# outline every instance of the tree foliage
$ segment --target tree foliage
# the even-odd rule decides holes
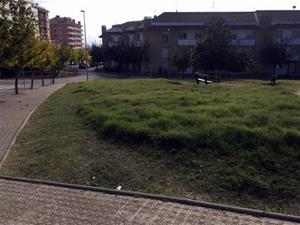
[[[179,72],[180,71],[183,75],[188,68],[192,66],[192,63],[193,51],[191,48],[187,47],[180,47],[178,48],[177,48],[173,56],[173,62]]]
[[[82,48],[79,49],[70,49],[70,60],[73,64],[77,64],[85,62],[85,61],[89,61],[90,59],[91,58],[89,52]]]
[[[15,93],[18,94],[18,79],[21,73],[24,68],[32,59],[33,53],[33,49],[36,42],[36,26],[37,26],[35,17],[30,7],[26,7],[25,3],[20,0],[16,1],[9,1],[9,16],[2,10],[2,15],[0,19],[0,60],[0,64],[3,65],[8,66],[13,68],[15,72]]]
[[[237,72],[246,70],[249,65],[250,59],[249,61],[250,56],[245,52],[236,48],[231,45],[232,38],[231,37],[231,33],[229,29],[226,25],[224,20],[220,18],[213,18],[206,24],[204,36],[204,40],[200,42],[197,46],[195,50],[194,59],[194,64],[195,68],[199,70],[212,71],[216,70],[231,71]]]
[[[283,64],[287,62],[288,58],[286,50],[281,46],[272,44],[272,45],[267,46],[261,50],[260,55],[262,62],[266,64],[267,65],[273,66],[274,72],[277,65],[281,66]]]
[[[52,51],[53,51],[52,56],[51,69],[55,72],[55,76],[57,76],[61,70],[63,70],[68,64],[70,62],[72,51],[71,47],[68,46],[64,44],[62,45],[57,46],[53,45],[52,48],[53,48]]]
[[[18,94],[18,80],[22,72],[26,68],[30,68],[33,72],[37,71],[41,74],[43,83],[44,84],[43,78],[45,73],[53,73],[53,84],[54,82],[54,78],[58,75],[60,71],[64,69],[73,58],[76,63],[86,60],[89,60],[89,54],[84,49],[72,50],[69,46],[65,45],[58,46],[45,41],[40,40],[37,34],[37,23],[36,18],[31,8],[27,6],[23,0],[10,1],[6,0],[0,0],[0,65],[14,69],[15,75],[15,93]],[[33,88],[33,83],[34,75],[32,75],[32,83],[31,87]]]
[[[124,66],[128,72],[130,65],[134,71],[135,70],[139,71],[143,61],[148,61],[147,50],[148,49],[147,45],[143,46],[130,46],[132,45],[120,44],[122,45],[112,46],[102,46],[100,51],[99,51],[95,53],[102,54],[97,56],[100,57],[106,61],[114,61],[117,65],[118,63],[118,70],[122,70]]]
[[[96,66],[98,70],[99,65],[105,61],[107,57],[106,56],[105,52],[105,48],[95,44],[92,45],[91,54],[91,59],[93,64],[96,65]]]

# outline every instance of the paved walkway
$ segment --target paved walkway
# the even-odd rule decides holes
[[[72,225],[138,225],[146,224],[151,225],[245,225],[292,225],[293,223],[263,218],[258,218],[246,215],[199,207],[195,207],[146,199],[109,195],[97,192],[85,191],[51,186],[47,185],[35,184],[4,180],[0,179],[0,225],[61,225],[65,224]]]
[[[25,95],[24,92],[22,81],[20,83],[20,94],[15,96],[14,92],[13,85],[13,80],[0,80],[0,161],[1,161],[13,140],[18,130],[31,112],[45,99],[51,94],[58,89],[62,87],[67,83],[77,82],[86,80],[86,76],[82,75],[77,77],[69,78],[64,78],[56,79],[56,84],[43,87],[41,85],[41,81],[35,81],[35,89],[33,90],[25,89]],[[26,83],[27,89],[30,85],[29,79]],[[91,75],[91,79],[95,79],[98,78],[94,75]],[[46,84],[50,83],[46,80]]]

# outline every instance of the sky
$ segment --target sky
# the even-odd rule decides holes
[[[99,37],[101,34],[101,26],[106,24],[109,29],[114,24],[135,20],[142,20],[145,16],[150,17],[161,14],[163,12],[175,12],[176,10],[179,12],[194,11],[198,12],[207,11],[247,11],[262,10],[291,9],[295,5],[300,11],[300,0],[109,0],[105,1],[99,0],[36,0],[34,1],[50,11],[50,18],[54,17],[57,15],[64,17],[70,17],[78,21],[83,22],[83,16],[80,10],[86,10],[87,37],[88,43],[99,43],[100,41]]]

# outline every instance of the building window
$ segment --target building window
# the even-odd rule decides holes
[[[162,59],[169,59],[169,48],[161,48],[161,56],[160,54],[161,58]]]
[[[234,32],[231,36],[232,40],[237,40],[237,34],[235,33]]]
[[[165,70],[169,68],[169,62],[161,62],[160,64],[160,68],[163,70]]]
[[[298,31],[292,31],[292,38],[295,39],[300,39],[300,30],[296,30]]]
[[[196,41],[197,40],[201,40],[202,36],[202,34],[196,33],[195,36]]]
[[[169,37],[168,33],[163,33],[162,36],[162,43],[163,43],[167,44],[169,41]]]
[[[141,41],[141,35],[140,34],[136,34],[136,41]]]
[[[181,33],[179,37],[180,40],[186,40],[187,38],[187,33]]]

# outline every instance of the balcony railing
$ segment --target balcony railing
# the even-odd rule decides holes
[[[178,45],[181,46],[196,46],[198,42],[198,40],[192,39],[187,40],[185,39],[179,39],[178,41]]]
[[[300,55],[298,54],[290,54],[288,58],[289,58],[290,61],[294,61],[299,62],[300,60]]]
[[[235,46],[253,46],[255,45],[255,41],[254,39],[251,39],[247,40],[232,40],[231,44]]]
[[[300,45],[300,39],[294,39],[292,38],[288,39],[274,38],[273,40],[274,44],[278,44],[289,45]]]
[[[109,47],[116,47],[120,45],[120,42],[110,42],[108,43]]]

